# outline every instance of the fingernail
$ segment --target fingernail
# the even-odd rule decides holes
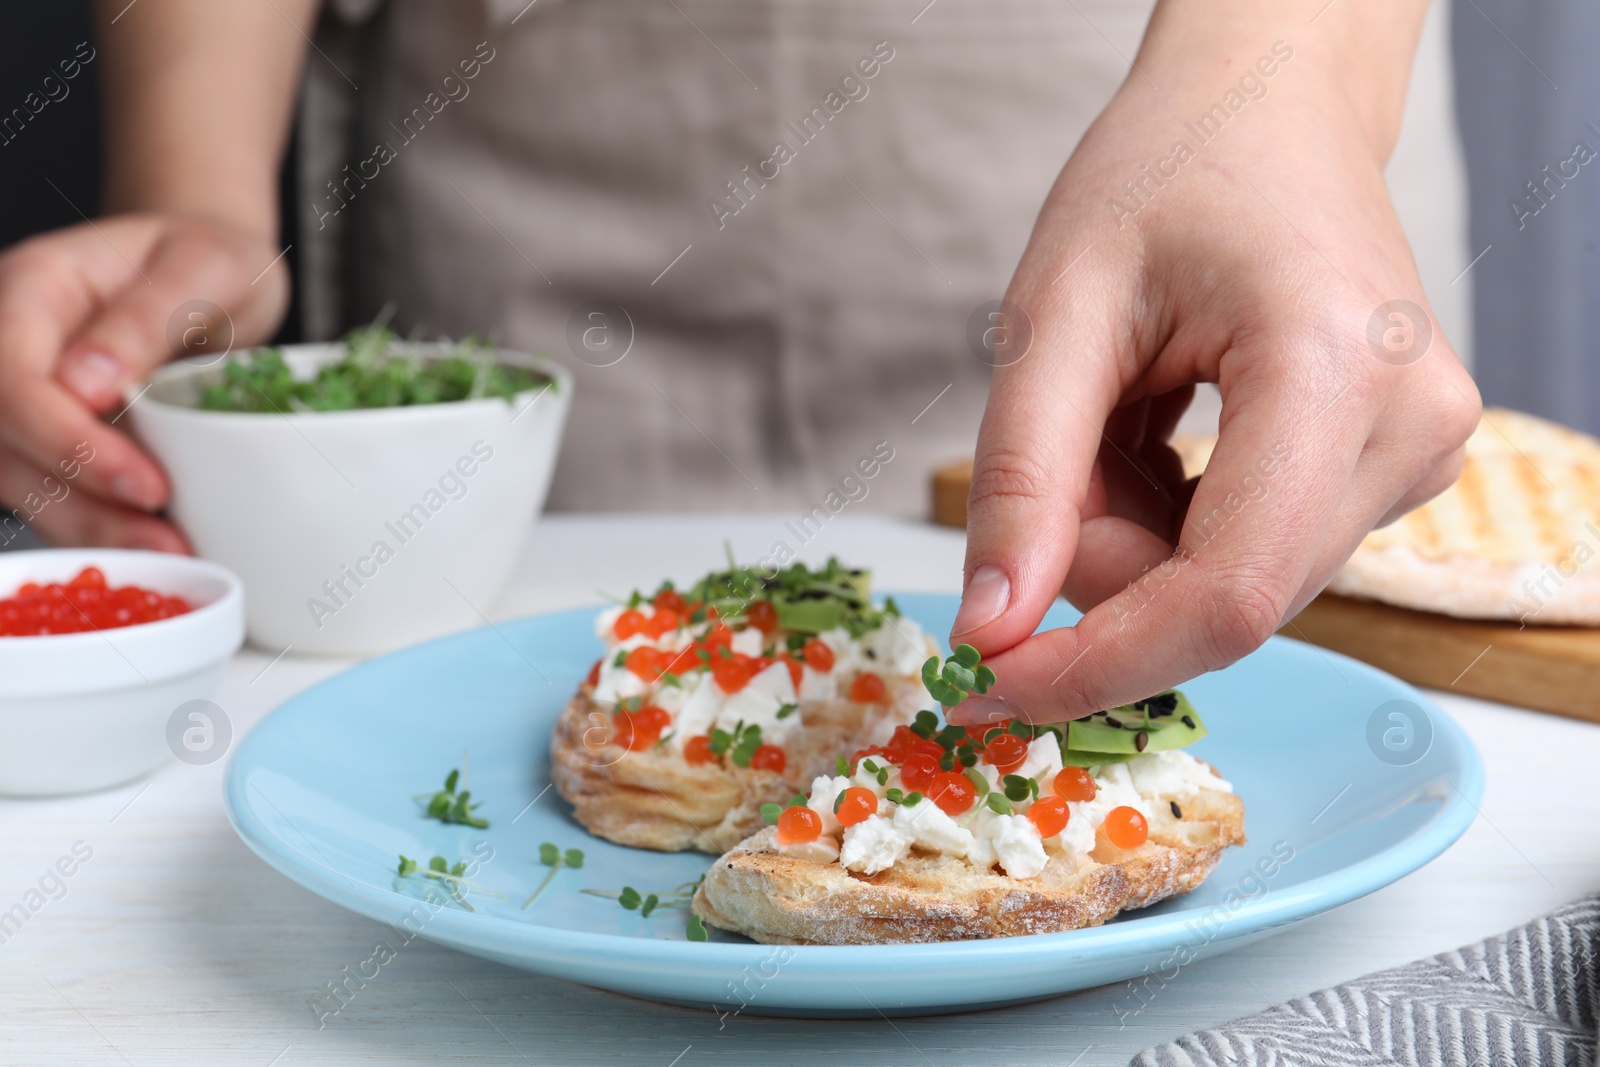
[[[116,399],[125,377],[125,369],[122,363],[114,357],[100,351],[91,350],[69,353],[64,357],[60,369],[60,376],[67,386],[86,402],[95,405],[109,403]]]
[[[113,476],[107,486],[114,497],[127,504],[143,510],[153,509],[157,503],[150,494],[142,489],[138,480],[131,474],[124,473]]]
[[[946,718],[949,723],[966,726],[1000,724],[1017,717],[1010,707],[1000,700],[982,697],[974,697],[947,711]]]
[[[951,637],[957,637],[976,629],[996,619],[1006,608],[1009,598],[1009,580],[1004,571],[995,566],[986,564],[978,568],[973,574],[966,587],[959,610],[952,626]]]

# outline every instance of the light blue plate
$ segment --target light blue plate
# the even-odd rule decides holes
[[[1374,891],[1431,861],[1465,831],[1481,798],[1484,776],[1477,754],[1458,726],[1414,688],[1353,660],[1278,638],[1237,665],[1185,685],[1212,730],[1194,751],[1216,764],[1246,800],[1249,844],[1229,851],[1212,877],[1195,892],[1096,928],[1065,933],[932,945],[852,947],[770,947],[714,932],[710,944],[687,941],[683,910],[660,910],[647,919],[581,888],[665,890],[699,877],[712,858],[626,849],[588,836],[548,783],[547,744],[552,723],[600,650],[589,609],[531,618],[457,635],[362,664],[288,701],[245,737],[229,766],[225,800],[234,827],[252,850],[293,881],[359,914],[408,928],[436,942],[509,965],[642,997],[723,1010],[840,1016],[981,1008],[1028,1000],[1174,968],[1246,944]],[[397,854],[483,860],[475,879],[508,899],[470,895],[475,912],[425,903],[417,880],[396,881]],[[425,820],[412,795],[436,789],[469,750],[471,787],[492,827],[482,831]],[[933,634],[947,633],[958,602],[952,595],[897,596],[904,611]],[[545,875],[537,847],[547,841],[585,851],[582,869],[561,870],[531,909],[519,905]],[[1047,626],[1070,625],[1077,613],[1061,605],[1047,618]]]

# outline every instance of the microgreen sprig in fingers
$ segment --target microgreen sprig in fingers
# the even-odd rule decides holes
[[[461,775],[459,769],[452,769],[444,780],[444,788],[432,794],[418,794],[415,799],[428,798],[425,807],[425,815],[446,824],[459,824],[481,829],[487,829],[490,822],[474,814],[474,810],[481,805],[471,804],[469,790],[456,791]]]
[[[923,682],[929,693],[945,708],[955,707],[975,692],[982,695],[995,683],[996,677],[992,669],[981,664],[981,654],[971,645],[963,644],[957,646],[952,655],[941,665],[938,656],[931,657],[924,663],[921,674]]]
[[[523,910],[528,908],[550,883],[556,874],[563,866],[573,869],[582,868],[585,856],[581,850],[574,848],[567,849],[563,852],[556,844],[549,842],[540,844],[540,862],[551,869],[544,879],[522,905]]]

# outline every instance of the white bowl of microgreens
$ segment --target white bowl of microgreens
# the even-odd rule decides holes
[[[200,556],[224,564],[244,579],[248,637],[267,650],[358,656],[385,651],[484,622],[546,497],[573,388],[571,374],[551,359],[501,350],[481,341],[423,343],[400,341],[380,325],[354,330],[342,343],[259,349],[208,362],[182,361],[161,369],[129,408],[135,433],[165,468],[172,485],[170,512]]]

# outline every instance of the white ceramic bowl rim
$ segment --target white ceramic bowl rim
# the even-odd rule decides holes
[[[494,404],[515,406],[525,397],[542,393],[550,386],[535,387],[515,393],[509,401],[496,396],[433,403],[330,411],[261,412],[212,411],[161,398],[161,386],[186,379],[207,376],[223,365],[223,359],[204,364],[188,363],[181,359],[168,363],[151,375],[146,384],[131,384],[125,391],[124,400],[129,406],[136,402],[162,408],[163,416],[207,421],[280,418],[311,418],[323,423],[337,420],[386,418],[395,419],[443,418],[469,413]],[[495,361],[541,372],[551,377],[556,391],[570,391],[573,385],[572,372],[552,357],[506,349],[494,348]],[[344,350],[341,342],[279,345],[288,357],[307,356],[319,364],[333,361]],[[398,342],[394,343],[393,351],[427,356],[449,352],[456,346],[445,342]],[[259,351],[255,347],[241,352]]]
[[[61,634],[0,637],[0,697],[83,692],[141,682],[151,683],[191,671],[232,654],[242,644],[243,586],[238,577],[225,567],[192,557],[128,549],[46,549],[0,553],[0,597],[10,598],[24,582],[65,582],[85,566],[100,566],[111,585],[140,584],[166,594],[183,595],[193,603],[192,611],[166,619],[101,630]],[[176,589],[157,576],[163,573],[212,585],[215,594],[196,603],[197,594]],[[137,577],[123,573],[128,568],[140,572]]]

